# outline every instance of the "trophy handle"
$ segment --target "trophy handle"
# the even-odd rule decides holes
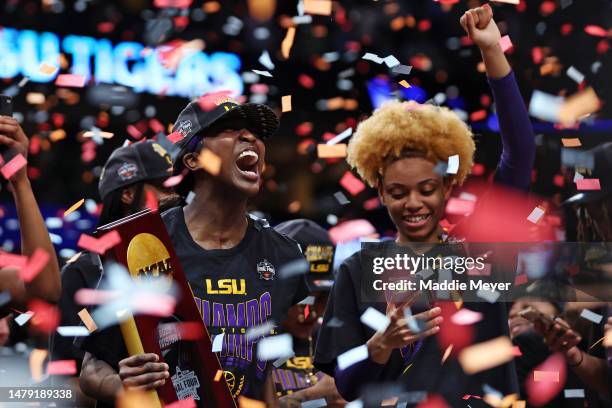
[[[116,313],[122,320],[120,323],[120,327],[125,344],[129,355],[144,354],[145,352],[136,325],[134,318],[128,310],[124,310]],[[146,392],[152,408],[163,408],[156,390],[150,390]]]

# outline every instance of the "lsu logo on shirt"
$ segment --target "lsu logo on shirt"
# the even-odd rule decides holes
[[[221,294],[242,295],[246,295],[246,286],[245,279],[220,279],[215,282],[211,279],[205,279],[206,286],[206,290],[207,294]]]

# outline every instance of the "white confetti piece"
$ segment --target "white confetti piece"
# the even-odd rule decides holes
[[[257,356],[259,360],[268,361],[286,357],[294,354],[293,347],[293,343],[291,334],[284,334],[268,337],[259,341],[257,348]]]
[[[449,157],[448,158],[446,173],[451,174],[457,174],[459,167],[459,156],[457,155],[453,155]]]
[[[312,16],[310,15],[304,15],[302,16],[294,16],[292,19],[292,20],[295,25],[308,24],[312,23]]]
[[[348,403],[345,407],[346,408],[362,408],[364,407],[364,403],[360,400],[356,400]]]
[[[294,357],[295,357],[295,353],[290,354],[292,355],[288,355],[284,357],[282,357],[278,359],[273,362],[273,366],[276,368],[278,368],[282,366],[290,359]]]
[[[339,355],[337,359],[338,368],[342,370],[355,364],[368,358],[368,348],[365,344],[349,350]]]
[[[291,277],[306,274],[309,270],[309,262],[305,259],[301,258],[290,262],[281,266],[279,269],[279,279],[287,279]]]
[[[529,111],[530,115],[539,119],[550,122],[558,122],[560,109],[564,101],[563,97],[551,95],[538,90],[534,90],[529,106]]]
[[[476,202],[477,201],[477,197],[476,195],[465,192],[462,192],[459,196],[458,198],[464,200]]]
[[[300,305],[312,305],[314,304],[316,299],[315,296],[308,296],[298,303]]]
[[[246,335],[247,340],[252,340],[266,335],[270,333],[275,327],[275,323],[273,321],[269,321],[261,325],[252,327],[247,330]]]
[[[384,58],[384,62],[389,68],[393,68],[398,66],[400,65],[400,61],[394,56],[392,55],[390,55]]]
[[[319,399],[307,401],[301,403],[301,408],[318,408],[327,407],[327,400],[324,398],[319,398]]]
[[[585,398],[585,394],[584,389],[565,389],[564,392],[564,397],[567,398]]]
[[[408,75],[411,73],[412,67],[413,66],[400,65],[396,65],[398,66],[393,67],[392,72],[395,73],[399,74]]]
[[[33,312],[29,311],[24,313],[23,313],[16,317],[15,317],[14,321],[20,326],[22,326],[27,323],[34,314]]]
[[[265,76],[268,77],[272,77],[272,75],[271,73],[267,71],[257,70],[253,69],[251,71],[259,75]]]
[[[573,181],[574,183],[578,180],[581,180],[585,178],[584,175],[583,175],[576,171],[574,177]]]
[[[386,315],[371,307],[367,307],[369,308],[360,316],[360,321],[374,330],[378,332],[382,332],[386,329],[390,322],[390,319]]]
[[[476,295],[480,298],[485,300],[490,303],[495,303],[499,297],[500,293],[496,291],[492,290],[487,290],[481,289],[477,291]]]
[[[596,324],[600,324],[603,318],[603,316],[592,311],[588,309],[583,309],[580,315],[580,317],[584,318]]]
[[[384,59],[379,57],[375,54],[367,52],[362,58],[362,59],[372,61],[378,64],[380,64],[382,63]]]
[[[584,74],[583,74],[573,66],[570,66],[567,71],[567,75],[573,80],[577,83],[579,84],[583,82],[585,78]]]
[[[275,66],[271,59],[270,55],[267,50],[264,50],[258,60],[259,63],[269,70],[274,70]]]
[[[221,333],[221,334],[216,335],[213,341],[212,346],[212,352],[221,352],[222,350],[223,342],[225,333]]]
[[[326,144],[328,145],[332,145],[336,144],[345,139],[351,136],[354,130],[350,127],[345,130],[333,138],[329,140]]]
[[[61,336],[66,337],[80,337],[89,336],[90,333],[86,326],[61,326],[57,327],[57,331]]]
[[[538,222],[542,217],[545,213],[545,211],[540,207],[535,207],[527,218],[527,220],[535,224],[539,223]]]

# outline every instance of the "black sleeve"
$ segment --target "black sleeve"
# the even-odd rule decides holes
[[[112,326],[98,332],[94,332],[83,341],[81,348],[85,351],[93,355],[98,359],[104,361],[116,370],[118,370],[118,362],[129,356],[119,326]]]
[[[358,290],[360,282],[356,281],[361,275],[361,268],[359,260],[359,252],[346,260],[340,267],[333,287],[331,291],[324,316],[323,324],[320,330],[316,346],[314,363],[317,368],[329,375],[334,376],[337,356],[349,350],[363,344],[368,340],[366,332],[360,320],[360,311],[358,301]],[[331,326],[328,324],[334,319]]]

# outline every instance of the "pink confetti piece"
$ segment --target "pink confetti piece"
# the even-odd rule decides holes
[[[600,182],[599,179],[588,179],[584,178],[586,179],[580,179],[576,180],[576,182],[577,190],[601,190]]]
[[[599,26],[595,25],[587,25],[584,30],[586,33],[592,36],[601,37],[606,37],[608,33],[605,29]]]
[[[0,255],[0,267],[10,267],[19,269],[25,267],[29,259],[25,256],[8,253],[1,252]]]
[[[505,53],[509,51],[513,48],[513,45],[509,36],[507,35],[506,35],[501,38],[499,43],[502,50]]]
[[[114,230],[106,234],[105,234],[99,238],[95,238],[86,234],[81,235],[77,244],[81,248],[86,249],[91,251],[102,255],[109,249],[121,242],[121,238],[119,234],[116,230]]]
[[[523,273],[516,276],[514,284],[517,286],[519,286],[527,283],[528,282],[528,278],[527,274]]]
[[[5,179],[9,179],[20,170],[27,165],[27,161],[23,155],[18,154],[14,157],[2,167],[0,171]]]
[[[472,213],[474,209],[475,203],[470,200],[465,200],[452,197],[447,201],[446,213],[450,215],[467,215]]]
[[[354,196],[362,192],[365,188],[365,184],[351,173],[350,171],[347,171],[339,181],[340,185],[347,190],[350,194]]]
[[[196,404],[193,398],[189,397],[188,399],[179,400],[172,403],[168,405],[165,405],[166,408],[196,408]]]
[[[173,296],[165,294],[143,293],[137,293],[133,299],[133,304],[132,308],[135,313],[133,314],[145,314],[147,315],[164,317],[172,315],[175,309],[176,304],[176,300]]]
[[[77,374],[77,368],[75,360],[57,360],[55,361],[50,361],[47,366],[47,375],[73,375]]]
[[[482,318],[482,314],[471,310],[466,308],[461,309],[451,316],[451,320],[454,324],[461,325],[470,325],[479,322]]]
[[[534,371],[534,381],[539,382],[559,382],[559,372],[543,371]]]
[[[170,177],[164,181],[163,186],[166,187],[173,187],[179,184],[180,184],[184,177],[184,174],[178,174],[178,175]]]
[[[475,121],[480,121],[485,119],[487,115],[487,111],[483,109],[478,111],[473,112],[470,116],[470,121],[477,122]]]
[[[168,140],[175,144],[179,141],[183,139],[184,136],[180,133],[178,132],[174,132],[167,136]]]
[[[37,248],[30,258],[28,262],[24,267],[19,270],[19,278],[28,283],[32,281],[42,270],[49,262],[50,256],[48,252],[41,248]]]
[[[86,79],[83,75],[69,74],[59,74],[55,82],[55,85],[61,87],[74,87],[81,88],[85,86]]]
[[[74,296],[75,302],[81,305],[96,305],[108,303],[117,299],[120,297],[120,293],[116,291],[101,290],[97,290],[88,288],[82,288],[77,291]]]
[[[541,406],[551,401],[554,397],[560,393],[564,386],[566,379],[566,375],[567,371],[565,359],[562,354],[556,353],[551,356],[529,374],[525,383],[529,404],[535,406]],[[537,374],[538,378],[536,381],[536,373],[548,372],[558,374],[553,377],[546,374]]]
[[[154,2],[154,6],[160,8],[178,8],[182,9],[189,8],[192,3],[193,0],[155,0]]]
[[[512,352],[514,356],[518,357],[523,355],[522,351],[520,350],[519,346],[514,346]]]

